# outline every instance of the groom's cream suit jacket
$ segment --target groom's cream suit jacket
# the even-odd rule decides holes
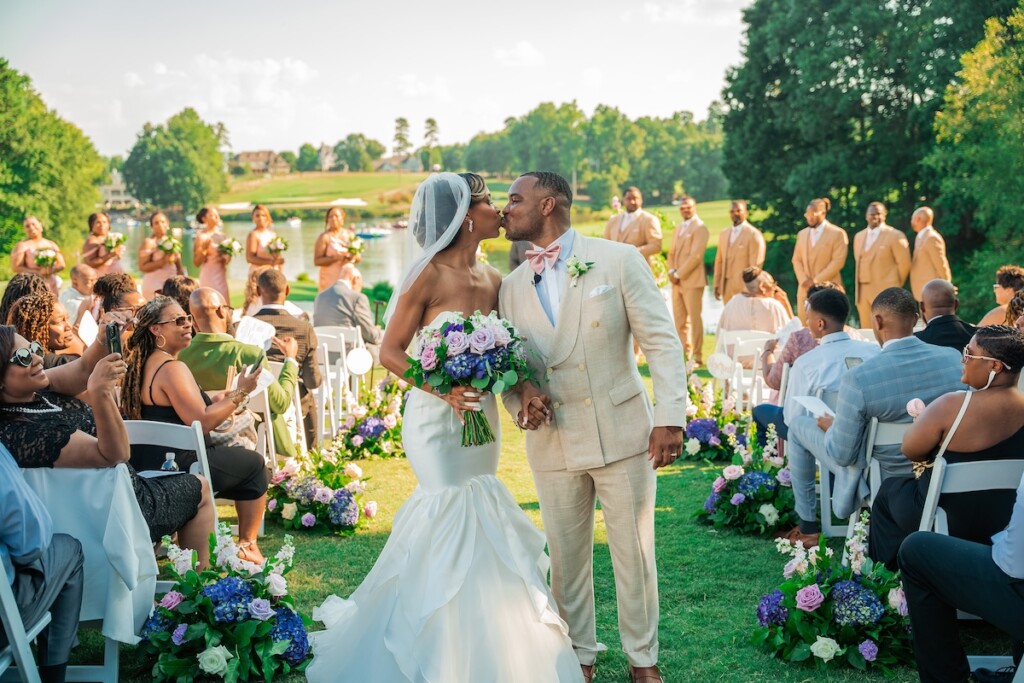
[[[684,426],[687,391],[682,348],[663,298],[642,255],[632,246],[575,234],[571,255],[594,265],[573,285],[566,283],[556,323],[552,326],[540,303],[529,264],[525,262],[505,279],[500,290],[500,315],[512,321],[525,339],[530,365],[536,370],[539,388],[551,397],[554,414],[552,424],[526,433],[527,456],[533,471],[586,470],[647,452],[651,426]],[[648,360],[655,391],[655,406],[651,402],[636,365],[632,337],[637,339]],[[519,396],[508,391],[502,396],[507,408],[514,417],[522,407]]]

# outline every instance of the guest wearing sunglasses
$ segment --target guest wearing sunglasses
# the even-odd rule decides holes
[[[237,389],[208,395],[200,389],[187,365],[178,359],[178,355],[192,340],[192,318],[171,298],[158,296],[137,311],[135,328],[126,342],[127,368],[121,393],[122,407],[126,418],[185,424],[198,420],[207,434],[242,410],[248,402],[248,396],[256,387],[258,372],[239,374]],[[257,533],[265,510],[268,478],[263,457],[251,449],[235,446],[214,446],[208,441],[207,452],[211,473],[211,485],[216,496],[234,500],[238,516],[241,558],[262,565],[264,558],[257,545]],[[141,470],[158,470],[168,449],[158,446],[137,446],[132,448],[131,462]],[[178,452],[177,463],[186,472],[197,457],[194,452]]]
[[[953,433],[943,457],[950,463],[996,460],[1018,458],[1024,450],[1024,395],[1016,388],[1024,359],[1024,335],[1012,327],[994,325],[980,328],[963,350],[961,381],[973,390],[951,392],[937,398],[917,418],[903,439],[902,452],[912,462],[930,462],[949,431]],[[897,568],[897,553],[903,540],[918,529],[932,471],[927,468],[919,478],[895,477],[883,481],[872,508],[869,556],[893,569]],[[990,544],[990,537],[1007,526],[1015,499],[1014,490],[942,495],[940,503],[947,513],[950,535],[979,543]],[[963,408],[960,424],[953,426]]]
[[[30,341],[36,342],[42,347],[44,368],[48,369],[80,358],[85,346],[75,334],[69,322],[63,305],[51,295],[33,295],[19,299],[11,309],[7,322],[15,327],[18,333]]]
[[[43,368],[42,345],[18,335],[14,327],[4,325],[0,330],[0,440],[14,456],[20,467],[106,468],[128,461],[130,452],[127,433],[116,404],[115,387],[125,373],[126,365],[118,354],[107,354],[101,341],[90,346],[80,360],[49,370]],[[140,509],[149,526],[151,539],[156,543],[165,535],[178,533],[182,546],[195,549],[203,566],[208,562],[209,535],[213,530],[213,502],[208,483],[200,477],[189,475],[148,479],[139,477],[129,465],[133,486]],[[101,329],[100,340],[106,338]]]

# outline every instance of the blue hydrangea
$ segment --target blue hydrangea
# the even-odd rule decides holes
[[[372,416],[366,418],[357,428],[357,433],[365,439],[376,439],[386,430],[386,426],[381,418]]]
[[[695,438],[703,444],[708,444],[713,437],[718,437],[720,433],[717,423],[713,418],[699,418],[689,422],[686,428],[686,438]]]
[[[757,616],[760,626],[779,625],[784,625],[788,617],[788,609],[781,604],[784,596],[781,590],[775,589],[774,591],[762,597],[757,608]]]
[[[359,507],[352,494],[344,488],[340,488],[335,492],[329,507],[329,518],[334,525],[345,527],[353,527],[358,523],[359,517]]]
[[[252,587],[245,581],[238,577],[229,576],[203,588],[202,595],[210,599],[214,606],[214,619],[219,623],[228,623],[245,620],[248,616],[248,605],[254,596]]]
[[[708,497],[704,503],[704,510],[709,514],[714,512],[720,497],[718,493],[712,492]]]
[[[305,505],[313,504],[315,492],[321,485],[315,476],[308,475],[303,477],[286,480],[285,487],[285,491],[289,496],[298,502]]]
[[[737,490],[742,493],[747,497],[751,497],[761,489],[771,492],[776,488],[777,483],[774,477],[762,471],[754,470],[744,474],[740,479],[737,485]]]
[[[162,613],[158,608],[149,618],[143,627],[141,636],[143,640],[148,640],[151,635],[170,630],[175,624],[175,620],[170,616]]]
[[[876,594],[853,580],[845,580],[837,583],[829,594],[833,601],[833,621],[840,626],[869,626],[877,623],[884,616],[884,607]]]
[[[305,627],[300,616],[287,607],[282,607],[276,610],[276,622],[270,633],[271,640],[276,643],[290,639],[291,645],[281,656],[284,661],[293,666],[302,662],[309,655],[309,642]]]
[[[451,358],[446,361],[444,365],[444,369],[445,373],[455,380],[462,380],[470,377],[476,371],[477,357],[469,353],[465,353]]]

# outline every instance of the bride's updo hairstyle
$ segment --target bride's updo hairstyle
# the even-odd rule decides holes
[[[978,328],[974,336],[975,343],[986,354],[1002,362],[1005,371],[1012,375],[1018,375],[1024,365],[1024,335],[1014,327],[1003,325],[993,325]]]
[[[457,174],[467,182],[470,192],[471,205],[476,204],[486,199],[487,195],[487,188],[486,183],[483,177],[477,174],[468,172]]]

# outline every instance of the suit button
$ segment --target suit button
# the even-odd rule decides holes
[[[592,322],[592,327],[595,328],[599,327],[600,324],[599,321],[595,320],[593,321]]]
[[[584,400],[584,404],[587,406],[591,406],[592,404],[592,399],[588,397]]]
[[[550,376],[554,372],[553,368],[549,367],[547,368],[546,369],[546,374]]]
[[[556,401],[552,404],[553,406],[553,408],[558,409],[561,407],[561,403]]]
[[[584,363],[579,363],[578,368],[580,371],[584,371],[586,366],[585,365]]]

